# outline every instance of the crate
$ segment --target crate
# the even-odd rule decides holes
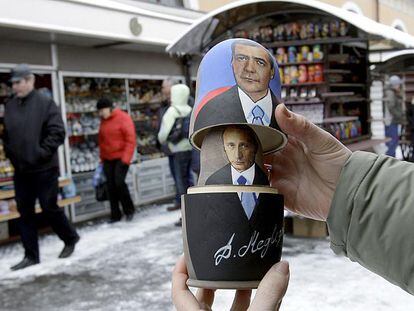
[[[293,236],[304,237],[319,238],[328,236],[327,225],[326,227],[326,222],[309,219],[304,218],[296,216],[297,217],[293,217]]]
[[[9,232],[8,223],[6,220],[5,222],[1,222],[0,225],[0,240],[4,240],[9,238]]]

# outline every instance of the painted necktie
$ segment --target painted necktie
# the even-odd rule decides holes
[[[251,112],[251,113],[253,117],[252,124],[263,125],[264,125],[265,113],[262,108],[258,105],[257,105],[255,106],[254,106]]]
[[[255,207],[257,202],[257,198],[255,193],[251,192],[242,192],[241,195],[241,203],[248,219],[250,219]],[[241,185],[246,185],[247,180],[243,175],[239,175],[241,176],[237,179],[238,184]]]

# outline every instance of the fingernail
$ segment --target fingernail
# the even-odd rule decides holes
[[[281,104],[283,108],[282,111],[284,115],[288,118],[292,117],[291,116],[291,113],[290,112],[286,107],[284,104]]]
[[[276,270],[280,273],[284,275],[288,275],[289,273],[289,263],[286,261],[282,261],[278,263],[275,268],[276,268]]]

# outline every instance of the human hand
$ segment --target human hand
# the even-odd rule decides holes
[[[279,310],[283,298],[287,289],[290,275],[289,270],[289,266],[287,262],[283,261],[272,266],[260,283],[255,296],[250,305],[251,290],[237,290],[235,296],[231,309],[233,311],[249,310],[250,311],[270,311]],[[198,289],[195,297],[186,285],[188,275],[183,255],[177,262],[172,275],[172,297],[174,305],[178,311],[211,310],[213,304],[215,291],[210,289]]]
[[[275,114],[279,126],[288,136],[288,143],[284,149],[274,154],[272,161],[272,172],[271,185],[279,190],[285,196],[285,205],[289,210],[306,217],[324,221],[327,219],[333,197],[340,174],[342,168],[352,152],[330,134],[310,122],[303,117],[288,110],[285,105],[281,104],[276,107]]]

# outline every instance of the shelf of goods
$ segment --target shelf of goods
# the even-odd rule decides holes
[[[109,215],[110,211],[109,205],[109,201],[101,202],[96,201],[95,195],[95,191],[93,185],[93,176],[94,172],[84,172],[86,173],[74,174],[73,179],[75,184],[77,188],[77,193],[82,197],[82,201],[80,203],[76,204],[71,207],[71,217],[73,222],[79,222],[87,220],[93,218]],[[131,165],[126,178],[126,182],[128,186],[134,204],[138,204],[137,200],[136,200],[134,179],[135,173],[135,165]]]
[[[95,198],[95,191],[92,183],[94,171],[99,164],[98,135],[100,120],[96,106],[97,101],[103,97],[108,98],[114,102],[115,106],[127,111],[128,109],[126,93],[125,79],[121,79],[90,77],[81,77],[63,76],[64,92],[64,97],[69,145],[70,168],[72,175],[78,194],[82,197],[82,201],[71,206],[71,217],[72,221],[77,222],[105,215],[109,213],[109,206],[107,202],[97,202]]]
[[[170,172],[168,158],[161,158],[144,161],[137,165],[136,173],[137,195],[137,201],[142,204],[153,202],[160,199],[172,197],[175,193],[175,184]]]
[[[17,238],[17,231],[15,230],[9,231],[9,223],[8,221],[19,218],[20,216],[17,210],[16,203],[14,199],[15,195],[13,188],[13,184],[12,180],[7,182],[1,182],[0,185],[1,189],[0,190],[0,242],[6,241]],[[65,198],[61,195],[58,200],[58,206],[62,208],[64,207],[73,205],[75,203],[81,202],[81,198],[80,194],[75,196]],[[69,185],[72,181],[68,178],[59,178],[59,189]],[[36,203],[35,212],[37,214],[41,213],[41,209],[38,203],[37,205]]]
[[[100,121],[96,107],[97,100],[102,97],[106,97],[110,99],[115,103],[117,107],[127,110],[125,79],[99,78],[75,77],[63,77],[65,101],[67,128],[69,140],[70,152],[70,161],[72,174],[94,171],[99,163],[99,156],[97,135],[98,133]]]
[[[129,112],[134,122],[137,136],[137,163],[131,164],[126,180],[135,206],[173,196],[175,192],[174,183],[169,171],[168,160],[157,146],[157,135],[161,116],[164,110],[161,93],[162,79],[112,79],[64,77],[66,111],[67,115],[68,130],[70,134],[69,140],[72,175],[78,192],[82,197],[82,202],[74,205],[71,210],[72,221],[77,222],[109,214],[109,202],[96,202],[92,181],[93,173],[99,161],[97,134],[100,120],[95,106],[98,99],[102,96],[112,97],[115,102]]]
[[[156,80],[128,79],[129,97],[129,103],[131,116],[134,121],[137,135],[137,142],[138,162],[165,156],[157,146],[157,136],[161,117],[165,107],[162,100],[161,89],[162,80]]]
[[[272,16],[244,24],[243,29],[239,28],[234,31],[234,37],[248,38],[260,42],[272,52],[278,64],[282,87],[281,92],[282,101],[294,112],[301,114],[328,131],[345,143],[353,143],[370,138],[368,89],[367,85],[369,80],[368,59],[368,43],[366,39],[362,38],[356,28],[344,22],[328,16],[313,16],[305,13],[296,15]]]

